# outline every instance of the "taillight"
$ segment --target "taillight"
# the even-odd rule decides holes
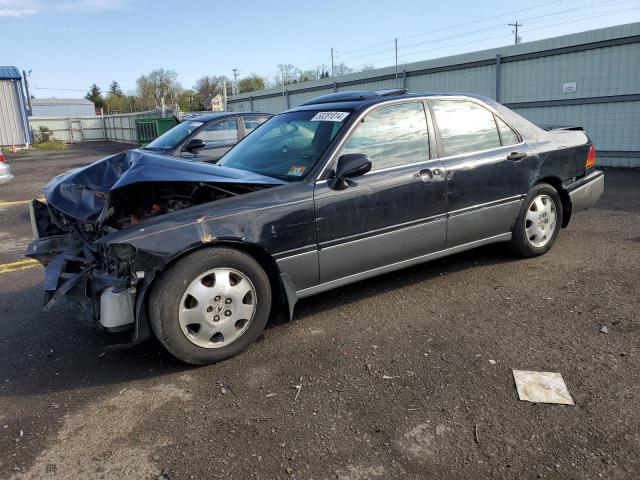
[[[592,144],[589,149],[588,156],[586,161],[585,168],[586,169],[593,167],[596,165],[596,154],[594,145]]]
[[[0,149],[0,164],[5,163],[5,160],[2,152]]]

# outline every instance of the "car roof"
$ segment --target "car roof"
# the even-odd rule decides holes
[[[314,98],[305,102],[299,106],[288,110],[289,112],[293,111],[314,110],[360,110],[369,106],[391,100],[431,97],[458,97],[473,98],[490,105],[496,103],[491,99],[481,95],[462,93],[441,93],[433,92],[409,93],[404,89],[389,89],[391,90],[368,91],[350,91],[334,93]]]
[[[249,116],[260,115],[273,116],[273,114],[262,112],[213,112],[211,113],[201,114],[193,117],[185,118],[185,120],[201,121],[206,122],[213,120],[233,116]]]

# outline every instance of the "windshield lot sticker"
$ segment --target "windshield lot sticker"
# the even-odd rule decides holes
[[[318,112],[310,121],[323,121],[340,122],[344,120],[349,114],[348,112]]]
[[[302,176],[307,167],[304,166],[291,166],[288,172],[287,173],[288,176]]]

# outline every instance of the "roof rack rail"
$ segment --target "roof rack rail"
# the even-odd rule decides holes
[[[385,89],[387,90],[367,91],[348,91],[328,94],[314,98],[303,103],[300,105],[309,105],[340,102],[355,101],[361,101],[381,97],[399,95],[407,93],[407,89]]]

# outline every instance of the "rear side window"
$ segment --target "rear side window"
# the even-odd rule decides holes
[[[215,148],[235,145],[237,142],[237,138],[238,132],[236,119],[230,119],[219,122],[215,122],[212,124],[207,126],[199,132],[197,134],[194,138],[205,140],[206,148]]]
[[[247,134],[249,133],[263,123],[270,117],[267,116],[256,116],[252,117],[244,117],[245,133]]]
[[[476,103],[467,101],[441,100],[433,100],[431,103],[446,155],[448,156],[500,147],[501,143],[493,113]]]
[[[341,154],[356,153],[366,154],[372,163],[372,170],[375,170],[425,161],[429,159],[428,131],[425,112],[422,103],[414,102],[388,106],[377,109],[367,115],[348,140],[343,148]]]
[[[495,118],[497,123],[500,135],[501,141],[503,146],[513,145],[520,142],[519,138],[515,132],[505,123],[497,116]]]

